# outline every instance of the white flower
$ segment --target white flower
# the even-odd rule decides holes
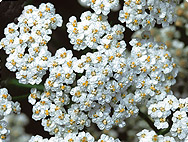
[[[144,1],[131,1],[123,0],[125,1],[124,3],[123,10],[120,10],[119,16],[119,20],[123,23],[126,22],[126,26],[130,28],[131,30],[136,31],[141,28],[139,27],[141,24],[144,29],[149,29],[152,27],[154,27],[155,23],[159,24],[163,23],[162,24],[163,27],[168,26],[168,25],[173,23],[176,19],[175,12],[175,8],[177,1],[173,1],[169,2],[156,0]]]
[[[34,136],[33,135],[29,141],[30,142],[47,142],[47,139],[43,139],[43,137],[38,135]]]
[[[77,137],[76,134],[75,134],[70,133],[66,135],[63,142],[67,142],[74,141],[72,142],[76,141]]]
[[[77,137],[77,141],[81,141],[82,142],[83,141],[94,142],[94,138],[91,134],[87,132],[88,133],[82,132],[80,132]]]
[[[161,117],[161,118],[154,119],[154,126],[158,129],[162,129],[170,127],[169,126],[169,125],[165,117]]]
[[[39,84],[42,80],[42,78],[46,72],[48,68],[48,64],[51,53],[47,51],[47,47],[46,45],[48,41],[52,38],[48,35],[52,34],[51,29],[56,29],[57,25],[59,28],[62,24],[62,18],[59,14],[55,14],[55,10],[53,5],[49,3],[45,4],[44,3],[39,6],[39,9],[31,5],[25,6],[23,11],[18,20],[18,24],[11,23],[6,26],[8,27],[4,30],[6,38],[2,39],[0,48],[4,47],[3,48],[9,56],[7,59],[6,67],[11,71],[16,72],[16,76],[20,83],[27,84],[27,83],[34,84]],[[26,71],[19,71],[23,66],[23,70],[28,70]],[[32,56],[27,61],[26,60],[28,56]],[[24,52],[28,50],[29,53]],[[35,66],[37,71],[34,70]],[[27,65],[31,63],[33,65]]]
[[[186,125],[185,125],[180,122],[176,122],[178,123],[173,123],[172,128],[171,127],[170,131],[173,137],[177,137],[176,136],[181,140],[185,138],[187,134],[187,129]]]
[[[173,123],[177,123],[183,121],[185,117],[186,119],[187,117],[187,115],[185,111],[175,111],[177,112],[173,113],[173,115],[172,119]]]
[[[43,107],[39,104],[35,105],[37,104],[35,104],[32,110],[33,112],[32,118],[35,120],[39,120],[45,117],[45,112],[44,108],[41,108]]]
[[[97,141],[100,142],[120,142],[120,140],[118,139],[114,139],[114,138],[104,134],[103,134],[99,137],[101,138]]]

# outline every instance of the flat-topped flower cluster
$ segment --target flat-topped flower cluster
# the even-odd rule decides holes
[[[112,137],[106,136],[108,135],[102,134],[101,137],[97,140],[99,141],[95,141],[94,137],[88,132],[87,133],[83,132],[79,132],[78,134],[71,134],[71,133],[64,137],[65,138],[57,137],[52,137],[48,140],[49,139],[43,139],[43,137],[39,136],[40,135],[34,136],[28,141],[30,142],[34,142],[38,141],[43,142],[120,142],[120,140],[119,139],[115,139]]]
[[[10,131],[10,133],[8,137],[5,142],[9,142],[7,141],[14,142],[28,142],[31,137],[31,134],[28,134],[25,129],[24,127],[27,125],[28,125],[29,121],[29,117],[24,114],[25,113],[16,114],[12,113],[14,114],[11,114],[5,117],[6,122],[8,123],[7,126],[7,127]]]
[[[81,56],[81,59],[72,58],[72,52],[63,48],[59,49],[51,60],[50,67],[50,74],[45,83],[45,89],[42,94],[35,89],[32,89],[29,98],[29,102],[34,105],[33,108],[33,119],[37,120],[41,120],[45,130],[49,132],[50,134],[60,136],[60,137],[65,136],[69,133],[76,133],[85,127],[89,127],[91,122],[96,123],[99,129],[111,129],[114,124],[120,127],[126,126],[124,120],[132,116],[137,116],[139,110],[136,104],[147,103],[147,106],[156,102],[161,101],[168,95],[173,97],[170,87],[175,83],[175,78],[177,75],[177,67],[166,48],[165,44],[156,42],[155,43],[149,32],[144,32],[142,36],[143,39],[134,39],[129,43],[133,46],[131,56],[127,57],[125,53],[126,45],[124,41],[120,41],[118,42],[113,34],[108,34],[112,39],[108,39],[110,44],[114,42],[117,44],[108,49],[101,46],[98,51]],[[75,83],[75,78],[77,73],[82,73],[82,76],[76,81],[76,85],[70,86],[71,84]]]
[[[171,90],[171,86],[175,84],[178,71],[177,66],[170,54],[167,50],[167,46],[161,42],[155,42],[149,31],[143,31],[141,38],[133,38],[129,43],[132,48],[130,56],[126,52],[126,44],[124,40],[123,41],[125,28],[121,25],[117,24],[112,27],[109,23],[107,15],[111,9],[118,5],[119,0],[85,0],[86,3],[94,9],[95,13],[87,11],[82,14],[80,23],[75,16],[70,17],[69,21],[66,26],[73,49],[79,51],[90,47],[92,52],[88,52],[79,59],[73,56],[73,52],[63,47],[57,50],[53,57],[47,49],[47,44],[50,39],[50,34],[52,34],[52,29],[62,26],[62,18],[59,14],[55,14],[55,10],[53,5],[49,3],[40,5],[39,9],[30,5],[25,7],[23,13],[18,19],[18,24],[10,23],[5,30],[6,37],[1,40],[1,47],[9,54],[6,65],[9,70],[16,72],[16,76],[20,83],[27,84],[39,84],[47,70],[49,70],[49,75],[44,84],[44,92],[39,92],[36,88],[32,88],[28,100],[33,106],[33,113],[32,118],[37,121],[40,120],[44,130],[55,136],[49,139],[44,139],[40,136],[33,136],[29,142],[41,141],[48,142],[61,141],[65,142],[82,141],[95,142],[94,138],[91,134],[83,132],[78,132],[89,126],[95,122],[100,130],[109,130],[115,125],[121,127],[126,126],[125,119],[138,116],[139,110],[139,105],[146,105],[148,109],[148,113],[154,120],[154,125],[159,129],[169,128],[169,124],[166,120],[174,110],[172,121],[174,122],[170,131],[173,136],[180,140],[184,140],[187,136],[187,125],[185,125],[183,117],[187,118],[186,111],[181,108],[177,110],[181,103],[186,108],[186,103],[182,103],[181,99],[178,101]],[[173,0],[169,1],[165,0],[156,1],[152,0],[147,1],[139,0],[125,0],[124,8],[120,13],[120,21],[125,23],[132,30],[138,30],[141,24],[145,30],[153,27],[156,22],[165,26],[175,21],[174,9],[177,1]],[[119,142],[119,140],[105,135],[102,135],[98,142]],[[152,137],[148,137],[140,132],[138,135],[141,142],[146,137],[150,142],[150,138],[155,141],[155,133],[151,132]],[[167,140],[172,138],[160,136],[162,141]],[[176,130],[180,130],[180,133],[176,134]],[[148,8],[151,11],[147,12]],[[178,118],[181,114],[181,119]]]
[[[8,92],[9,91],[5,88],[1,88],[0,91],[0,141],[5,142],[6,142],[10,139],[9,134],[10,134],[10,130],[7,129],[7,120],[6,122],[5,117],[13,113],[19,114],[21,109],[20,106],[21,105],[17,102],[14,103],[12,100],[12,98]]]
[[[110,46],[112,46],[116,44],[118,40],[122,40],[123,36],[123,31],[124,33],[125,29],[123,26],[119,25],[114,25],[112,28],[108,22],[108,16],[101,15],[103,14],[97,15],[96,13],[92,13],[89,11],[85,11],[87,12],[82,13],[81,18],[80,16],[81,22],[78,22],[75,16],[70,17],[69,20],[69,21],[66,26],[68,27],[67,32],[69,33],[70,43],[74,45],[73,48],[75,50],[82,50],[88,47],[92,49],[96,49],[100,50],[101,46],[98,45],[104,45],[104,48],[109,49],[110,49]]]
[[[176,21],[175,24],[177,26],[185,29],[187,37],[188,35],[188,4],[187,0],[184,0],[183,3],[182,3],[176,7],[176,12],[177,16],[178,16]]]
[[[55,14],[55,9],[53,5],[49,3],[45,4],[44,3],[39,6],[39,9],[31,5],[25,6],[23,12],[18,18],[18,23],[16,24],[12,23],[8,24],[6,28],[4,29],[4,33],[6,37],[1,40],[0,49],[3,48],[8,56],[6,66],[10,71],[16,72],[16,77],[20,83],[27,84],[27,83],[34,84],[39,84],[42,80],[42,78],[46,72],[49,58],[51,54],[48,50],[47,44],[51,38],[52,30],[62,26],[62,18],[59,14]]]
[[[175,138],[177,142],[182,140],[186,142],[188,138],[188,118],[187,114],[188,110],[188,98],[184,99],[180,99],[178,100],[175,96],[171,95],[167,95],[164,100],[151,104],[148,108],[148,113],[154,121],[154,124],[157,129],[161,129],[168,128],[169,126],[170,121],[171,121],[172,124],[170,124],[171,125],[170,132],[171,136]],[[170,120],[168,119],[172,119]]]
[[[124,3],[123,10],[120,10],[119,16],[119,20],[123,23],[126,22],[126,27],[130,28],[132,31],[136,31],[140,29],[141,26],[144,30],[147,30],[155,26],[156,22],[158,24],[162,24],[163,27],[169,26],[169,24],[172,24],[176,19],[175,11],[176,3],[179,3],[179,0],[124,0]]]
[[[118,6],[119,4],[119,0],[81,0],[81,2],[86,4],[86,5],[91,7],[95,12],[96,14],[100,14],[107,15],[110,13],[110,10]]]

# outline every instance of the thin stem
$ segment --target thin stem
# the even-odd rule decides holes
[[[139,111],[138,115],[145,120],[152,129],[158,134],[159,132],[159,130],[155,127],[153,121],[148,117],[149,116],[145,114],[139,110]]]
[[[167,134],[170,130],[172,127],[173,122],[172,119],[173,113],[170,113],[172,114],[168,117],[167,118],[167,119],[169,123],[169,127],[165,129],[160,130],[158,134],[163,135]]]

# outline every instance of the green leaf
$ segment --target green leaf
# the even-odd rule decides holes
[[[22,84],[17,81],[19,80],[14,79],[10,79],[12,80],[9,80],[7,84],[12,85],[19,87],[27,88],[31,89],[32,88],[36,88],[38,90],[43,91],[44,90],[44,86],[40,84],[38,85]]]

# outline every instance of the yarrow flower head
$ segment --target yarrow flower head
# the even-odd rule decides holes
[[[92,13],[89,11],[85,11],[87,12],[82,13],[81,18],[80,16],[81,22],[78,22],[75,16],[70,17],[69,20],[69,21],[66,26],[67,26],[67,32],[69,33],[70,43],[74,45],[73,48],[75,50],[82,50],[88,47],[92,49],[97,49],[97,47],[101,44],[105,47],[103,48],[109,49],[112,44],[112,47],[114,42],[114,44],[118,43],[115,41],[120,40],[122,40],[124,36],[123,35],[124,30],[125,32],[125,28],[124,27],[120,25],[116,25],[113,27],[111,27],[107,20],[108,17],[103,15],[97,15],[96,13]]]
[[[31,5],[25,6],[23,12],[18,18],[18,23],[16,24],[12,23],[8,24],[4,31],[6,37],[1,40],[0,48],[3,48],[9,56],[7,59],[6,67],[11,71],[16,72],[16,77],[20,83],[27,84],[27,83],[34,84],[39,84],[42,80],[43,75],[46,73],[48,62],[51,54],[48,50],[47,43],[52,38],[48,35],[52,35],[52,29],[56,29],[62,25],[62,18],[59,14],[55,14],[55,9],[53,5],[49,3],[45,4],[44,3],[39,6],[39,9]],[[28,51],[28,53],[25,52]]]
[[[20,106],[21,105],[17,102],[15,102],[15,103],[11,101],[12,99],[10,95],[9,93],[8,95],[8,90],[5,88],[1,88],[0,91],[0,141],[5,142],[9,139],[10,130],[7,129],[7,124],[8,126],[6,119],[5,121],[5,117],[13,113],[19,114],[21,109]]]
[[[177,0],[147,0],[149,1],[143,0],[124,0],[124,3],[123,10],[120,10],[119,15],[119,19],[122,23],[126,22],[126,26],[132,30],[132,31],[136,31],[140,29],[140,27],[147,30],[151,28],[152,27],[154,27],[155,23],[160,24],[162,24],[163,27],[169,26],[169,24],[172,24],[176,19],[175,11],[176,3],[180,2]]]
[[[175,91],[176,97],[182,97],[183,93],[186,98],[187,87],[180,88],[180,86],[178,85],[180,82],[186,86],[188,82],[186,81],[187,79],[188,73],[187,71],[188,67],[187,60],[188,50],[188,46],[182,41],[181,40],[182,34],[181,36],[181,31],[175,26],[171,26],[160,29],[158,28],[153,28],[151,29],[151,33],[155,40],[159,42],[164,42],[166,45],[169,52],[174,59],[174,61],[177,65],[179,72],[179,74],[177,80],[174,91]],[[140,38],[140,33],[143,31],[141,30],[136,32],[133,35],[133,37],[137,37]],[[179,89],[184,90],[180,92],[182,93],[177,93],[180,91],[178,91]],[[173,80],[175,81],[174,78]]]
[[[188,11],[188,1],[186,0],[184,0],[181,4],[176,7],[176,12],[177,16],[178,16],[176,21],[175,24],[177,27],[185,27],[186,33],[187,36],[188,34],[188,13],[187,15]]]
[[[168,136],[158,135],[152,130],[150,131],[146,129],[143,130],[137,134],[139,141],[140,142],[147,142],[145,141],[152,142],[176,142],[176,140],[172,137]]]
[[[142,39],[136,38],[131,40],[129,44],[133,46],[131,53],[131,67],[134,68],[134,71],[137,75],[135,82],[137,90],[137,92],[144,93],[144,98],[149,96],[153,98],[149,101],[156,101],[163,100],[167,94],[171,94],[170,86],[174,84],[176,80],[174,80],[178,73],[177,66],[173,59],[168,51],[166,51],[167,47],[164,43],[161,43],[155,42],[150,34],[150,32],[143,32],[142,35]],[[138,102],[140,100],[142,95],[141,95],[137,97]]]
[[[38,141],[43,142],[61,142],[59,141],[64,142],[96,142],[94,138],[91,134],[87,132],[88,133],[84,132],[80,132],[77,134],[71,134],[71,133],[64,137],[65,138],[61,137],[52,137],[48,140],[49,139],[43,139],[43,137],[38,135],[34,136],[33,135],[29,141],[30,142],[34,142]],[[115,139],[112,137],[107,136],[109,135],[102,134],[100,138],[97,142],[120,142],[120,140],[119,139]]]
[[[107,15],[110,13],[110,10],[115,8],[118,7],[119,3],[119,0],[81,0],[82,3],[86,5],[91,7],[95,12],[96,14],[100,14]]]
[[[41,120],[41,124],[48,133],[54,136],[49,139],[45,139],[39,135],[31,137],[30,142],[54,142],[58,141],[67,142],[95,142],[94,136],[87,132],[80,132],[86,127],[90,127],[91,123],[95,123],[100,130],[109,130],[115,125],[123,128],[126,124],[125,119],[132,117],[136,117],[140,112],[139,107],[143,103],[148,109],[148,113],[154,121],[154,128],[161,129],[169,128],[170,134],[174,137],[158,135],[153,131],[144,130],[137,134],[140,142],[153,141],[163,142],[179,140],[181,141],[186,140],[188,132],[187,105],[187,99],[177,99],[171,90],[171,86],[175,84],[178,71],[177,66],[170,54],[167,50],[167,46],[161,42],[156,42],[149,31],[143,31],[141,38],[134,38],[129,43],[132,48],[130,54],[127,54],[125,41],[123,41],[125,28],[121,25],[114,25],[113,27],[109,24],[107,15],[111,9],[118,5],[119,0],[82,0],[96,12],[94,13],[87,11],[81,14],[80,23],[75,16],[70,17],[66,26],[69,38],[74,50],[85,50],[88,46],[91,50],[79,58],[73,56],[72,51],[63,47],[57,50],[53,57],[47,49],[47,44],[51,37],[52,30],[62,25],[62,18],[59,14],[55,14],[55,9],[53,5],[49,3],[40,5],[38,9],[31,5],[24,7],[22,14],[18,19],[18,24],[11,23],[5,28],[4,33],[6,37],[1,40],[0,48],[3,48],[9,56],[6,65],[9,70],[16,72],[16,76],[20,83],[39,84],[48,69],[49,71],[49,77],[45,80],[43,93],[32,87],[28,100],[33,106],[32,111],[32,118],[37,121]],[[167,26],[175,20],[174,8],[178,0],[131,0],[125,0],[124,7],[120,12],[119,20],[126,23],[127,27],[134,31],[139,29],[141,25],[146,30],[154,26],[156,22],[163,26]],[[5,116],[13,112],[19,112],[20,108],[18,103],[12,103],[11,98],[5,90],[0,90],[1,102],[0,118]],[[0,131],[1,139],[6,139],[9,132],[6,128],[6,122],[0,120]],[[120,142],[120,140],[102,134],[97,142]],[[172,124],[168,122],[170,116],[172,119]]]

